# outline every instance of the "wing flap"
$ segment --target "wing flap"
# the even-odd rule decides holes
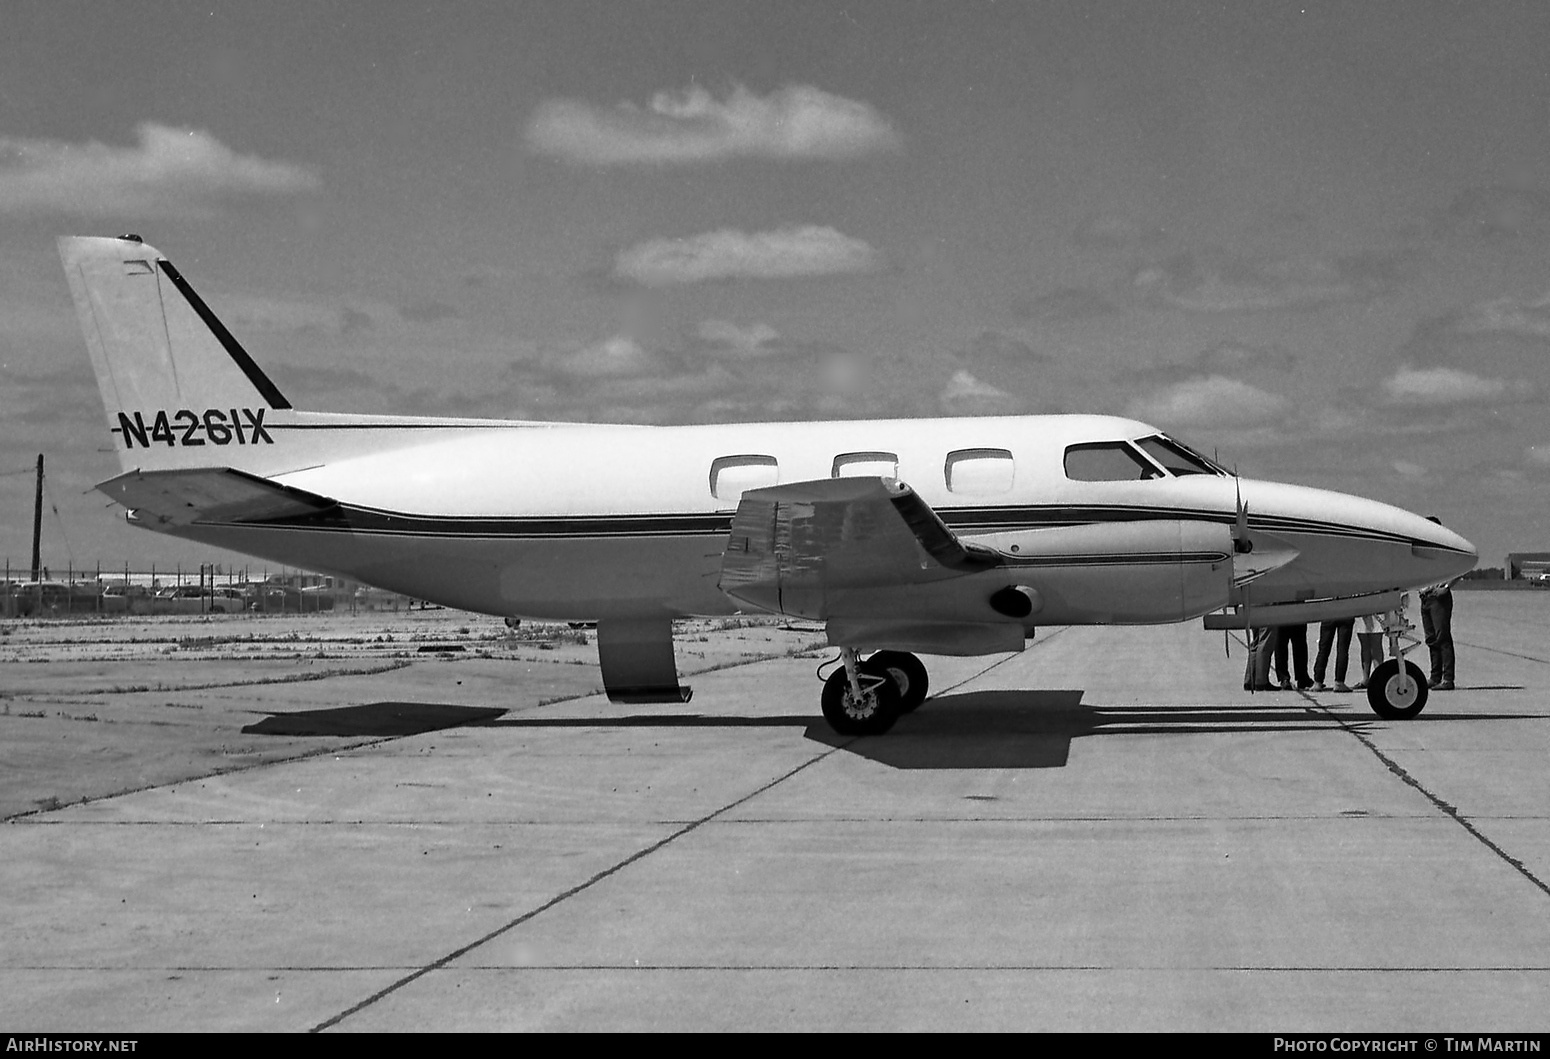
[[[115,501],[132,510],[138,519],[160,525],[187,525],[195,523],[228,523],[282,518],[319,513],[339,506],[333,499],[230,468],[203,468],[161,471],[131,471],[99,484],[97,488]]]
[[[746,491],[733,518],[719,583],[722,590],[734,598],[762,609],[812,618],[826,617],[826,599],[832,591],[874,586],[923,584],[951,578],[997,565],[993,554],[964,545],[910,487],[891,478],[858,477],[815,480]]]

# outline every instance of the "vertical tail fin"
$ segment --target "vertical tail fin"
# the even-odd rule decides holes
[[[292,406],[165,256],[133,235],[119,238],[61,237],[58,245],[83,333],[90,353],[122,469],[160,469],[241,464],[231,448],[272,443],[263,416]]]

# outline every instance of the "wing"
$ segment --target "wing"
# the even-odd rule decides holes
[[[921,585],[962,576],[998,565],[1000,560],[989,550],[963,543],[910,487],[891,478],[857,477],[808,481],[744,492],[734,517],[718,583],[728,596],[762,609],[816,619],[828,617],[827,600],[832,593],[875,586]]]
[[[228,467],[161,471],[131,471],[100,484],[98,489],[134,512],[134,516],[152,528],[206,522],[226,523],[320,513],[337,507],[337,501]]]

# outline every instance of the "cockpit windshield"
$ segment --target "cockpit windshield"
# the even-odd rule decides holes
[[[1201,474],[1217,476],[1231,476],[1229,472],[1216,463],[1166,435],[1159,434],[1138,440],[1134,443],[1173,475],[1178,476]]]
[[[1064,467],[1067,478],[1074,481],[1096,482],[1103,481],[1131,481],[1162,478],[1164,474],[1130,445],[1122,441],[1071,444],[1065,451]]]
[[[1179,442],[1161,433],[1136,440],[1078,443],[1067,447],[1064,456],[1064,468],[1067,478],[1074,481],[1130,481],[1201,475],[1232,477],[1231,472]]]

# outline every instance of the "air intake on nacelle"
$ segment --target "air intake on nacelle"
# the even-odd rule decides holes
[[[1027,586],[1017,585],[1003,588],[992,594],[989,600],[991,607],[1001,614],[1014,619],[1023,619],[1040,611],[1043,606],[1043,600],[1038,590]]]

